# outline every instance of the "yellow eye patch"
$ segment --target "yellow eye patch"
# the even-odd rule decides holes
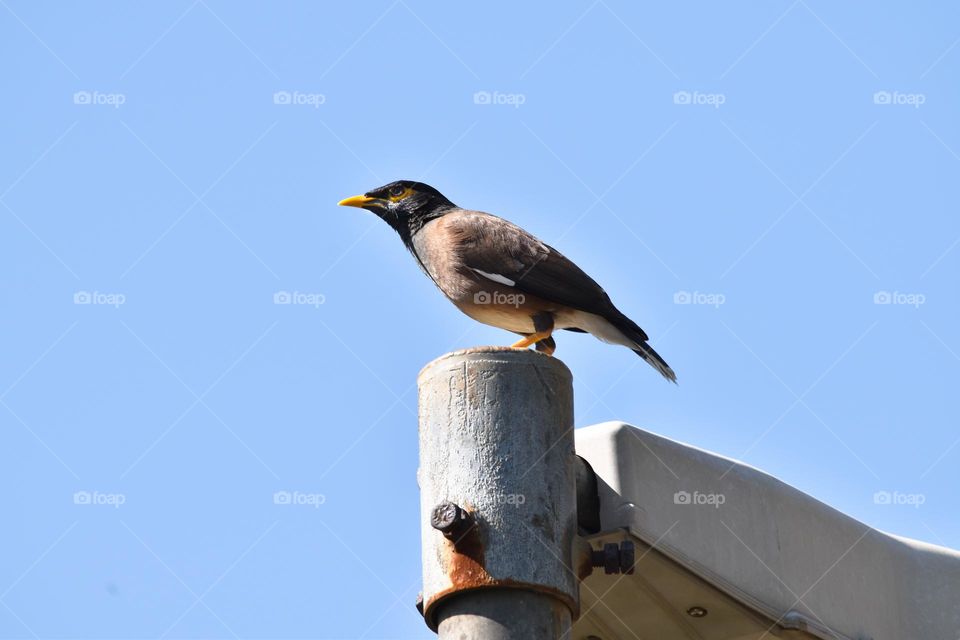
[[[388,194],[390,201],[394,202],[398,202],[408,197],[414,193],[414,189],[407,187],[399,195]]]

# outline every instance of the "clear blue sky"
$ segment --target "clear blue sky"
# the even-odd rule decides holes
[[[562,250],[602,283],[619,306],[638,321],[679,375],[679,388],[665,383],[630,352],[575,334],[558,335],[559,355],[575,373],[578,427],[616,418],[750,463],[877,528],[960,548],[960,453],[956,391],[960,384],[958,172],[960,168],[960,9],[953,3],[880,2],[846,7],[820,0],[755,3],[486,3],[483,8],[405,0],[358,3],[181,1],[50,3],[1,0],[3,116],[0,122],[1,474],[4,502],[0,549],[0,638],[98,638],[429,638],[412,605],[420,585],[415,376],[422,365],[451,348],[512,342],[513,335],[475,324],[450,305],[420,273],[391,230],[369,213],[334,206],[338,200],[398,178],[423,178],[461,205],[506,216]],[[874,503],[881,491],[922,498],[920,506]],[[294,504],[274,504],[278,491],[297,492]],[[291,305],[273,303],[283,291],[299,294]]]

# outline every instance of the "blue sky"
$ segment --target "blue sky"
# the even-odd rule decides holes
[[[412,0],[354,3],[105,2],[59,4],[1,0],[0,15],[4,116],[0,122],[0,285],[4,302],[0,375],[0,472],[5,498],[0,560],[0,638],[431,638],[412,607],[420,583],[415,376],[423,364],[453,348],[511,342],[513,335],[469,321],[432,288],[387,225],[363,211],[335,207],[336,201],[398,178],[422,178],[459,204],[508,217],[562,250],[604,285],[618,306],[642,325],[679,375],[680,386],[667,385],[631,353],[574,333],[558,336],[558,355],[574,371],[578,427],[616,418],[748,462],[879,529],[960,548],[960,449],[955,395],[960,381],[958,202],[960,8],[951,3],[840,5],[819,0],[644,5],[610,0],[569,4],[489,3],[475,7]],[[911,504],[880,504],[876,492],[895,493]],[[289,492],[297,504],[274,504],[275,492]]]

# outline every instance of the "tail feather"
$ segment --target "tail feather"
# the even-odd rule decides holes
[[[639,356],[654,368],[667,380],[677,385],[676,374],[663,358],[648,344],[648,336],[638,325],[625,315],[619,313],[620,317],[615,320],[614,325],[632,344],[628,346]]]
[[[572,331],[589,333],[607,343],[625,346],[632,350],[654,368],[667,380],[676,383],[677,378],[675,373],[659,354],[648,344],[648,337],[638,325],[614,308],[608,313],[603,315],[586,312],[579,312],[560,327]]]
[[[669,381],[677,384],[676,374],[660,355],[651,347],[645,342],[637,343],[637,347],[633,351],[659,372],[665,378]]]

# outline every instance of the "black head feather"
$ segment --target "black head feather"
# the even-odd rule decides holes
[[[405,243],[409,243],[413,234],[429,221],[442,216],[457,206],[433,187],[421,182],[409,180],[398,180],[364,193],[370,200],[362,206],[373,212],[393,227],[401,236]]]

